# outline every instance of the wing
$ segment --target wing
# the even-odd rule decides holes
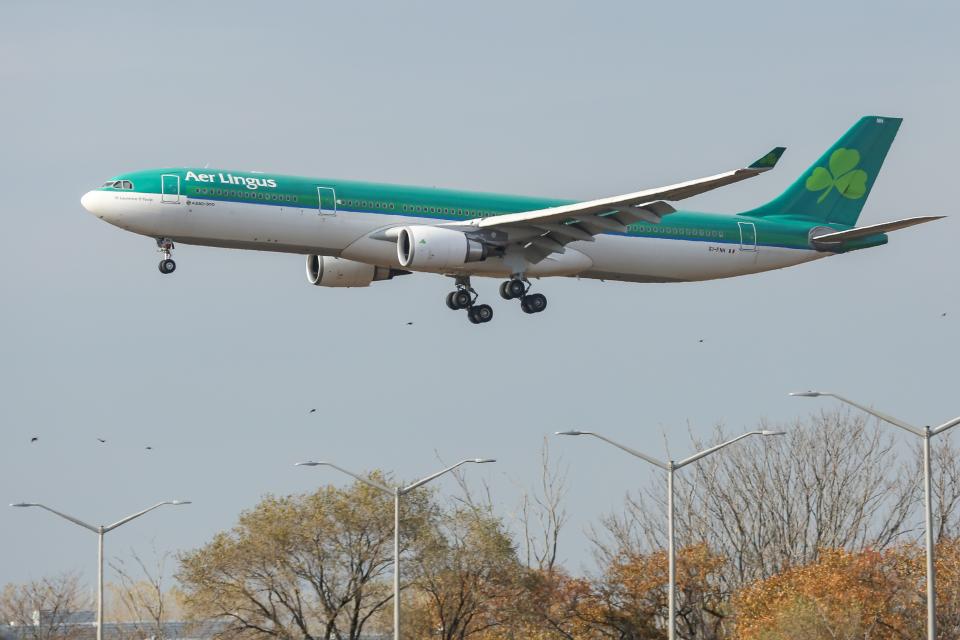
[[[523,243],[525,257],[534,264],[553,252],[563,253],[565,244],[575,241],[593,241],[595,235],[604,232],[627,232],[627,226],[641,220],[658,224],[664,216],[677,211],[665,201],[684,199],[761,174],[773,168],[786,149],[778,146],[747,167],[707,177],[657,188],[621,195],[543,209],[469,220],[444,226],[469,227],[481,231],[486,240],[497,244]]]

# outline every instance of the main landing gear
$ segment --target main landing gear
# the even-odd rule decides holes
[[[174,272],[176,268],[176,264],[172,257],[172,252],[174,248],[174,244],[173,241],[167,238],[158,238],[157,241],[158,250],[161,252],[163,257],[159,263],[158,267],[160,272],[163,274],[169,274]]]
[[[456,279],[456,290],[447,294],[446,301],[448,308],[455,310],[466,309],[468,318],[472,323],[477,324],[489,322],[493,316],[493,309],[488,304],[476,304],[479,295],[471,286],[469,277],[459,275]],[[529,293],[531,285],[525,278],[518,276],[500,284],[500,296],[506,300],[519,299],[521,308],[525,313],[532,314],[541,312],[547,307],[547,298],[541,293]]]
[[[529,291],[531,286],[526,279],[517,278],[513,278],[500,284],[500,293],[501,297],[507,300],[519,298],[521,301],[521,308],[525,313],[532,314],[541,312],[547,307],[547,298],[542,294],[538,293],[530,294]]]
[[[472,324],[479,324],[489,322],[493,316],[493,308],[486,304],[476,305],[478,295],[475,290],[471,287],[469,277],[456,277],[456,290],[449,293],[446,298],[446,305],[452,310],[457,310],[466,309],[468,318]]]

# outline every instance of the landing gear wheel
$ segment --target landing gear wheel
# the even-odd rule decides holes
[[[469,307],[472,303],[473,299],[469,291],[461,289],[451,293],[449,300],[454,304],[456,309],[461,309]]]
[[[457,306],[454,300],[454,296],[458,293],[454,291],[448,293],[446,297],[446,304],[450,310],[459,310],[460,307]]]
[[[547,298],[542,294],[537,293],[525,296],[521,299],[521,309],[528,314],[538,313],[543,311],[547,305]]]
[[[169,274],[174,272],[176,268],[176,262],[172,259],[168,258],[160,261],[158,267],[161,273],[165,274]]]
[[[500,296],[504,299],[508,300],[512,299],[521,298],[527,293],[527,285],[524,280],[516,279],[512,279],[501,283],[499,290]]]
[[[468,308],[468,318],[472,323],[477,324],[489,322],[493,316],[493,309],[488,305],[482,304]]]
[[[474,306],[473,309],[473,313],[481,323],[489,322],[493,316],[493,311],[492,307],[486,304]]]

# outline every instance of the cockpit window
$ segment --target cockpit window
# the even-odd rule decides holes
[[[131,181],[125,180],[123,181],[122,182],[122,188],[125,189],[129,189],[127,190],[133,189],[133,186]]]
[[[131,181],[127,180],[112,180],[103,184],[103,188],[109,188],[129,190],[133,190],[133,185]]]

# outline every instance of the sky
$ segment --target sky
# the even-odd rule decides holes
[[[303,492],[346,479],[330,469],[294,468],[296,460],[321,457],[358,471],[380,468],[412,481],[464,457],[496,457],[499,463],[465,470],[471,484],[487,483],[500,514],[513,519],[523,491],[536,485],[543,439],[559,429],[590,429],[658,456],[690,454],[689,434],[705,437],[718,422],[735,433],[761,421],[789,422],[833,404],[786,397],[791,390],[817,388],[839,392],[919,424],[943,422],[960,413],[956,390],[960,314],[956,244],[959,216],[892,234],[889,245],[784,270],[723,281],[646,285],[550,278],[534,284],[550,301],[546,312],[531,317],[496,297],[497,280],[476,281],[481,297],[495,306],[494,322],[476,327],[443,305],[452,283],[439,275],[414,275],[349,291],[312,287],[305,281],[303,256],[178,246],[176,274],[160,275],[153,241],[105,224],[80,208],[80,195],[120,172],[160,166],[200,166],[585,199],[663,185],[735,168],[782,144],[788,149],[775,172],[686,201],[684,208],[729,213],[746,210],[779,194],[862,114],[906,118],[859,222],[864,225],[918,215],[956,214],[955,159],[959,147],[957,3],[835,2],[632,3],[514,2],[311,3],[273,2],[54,3],[12,0],[0,6],[0,165],[4,238],[0,265],[0,502],[38,501],[104,525],[163,499],[190,499],[193,505],[160,509],[107,535],[107,558],[196,549],[265,495]],[[573,570],[589,570],[592,552],[586,529],[658,478],[636,460],[599,442],[551,438],[551,453],[569,467],[568,524],[561,537],[559,557]],[[0,585],[75,570],[94,580],[96,537],[41,510],[0,509]],[[441,497],[457,492],[446,477],[435,482]]]

